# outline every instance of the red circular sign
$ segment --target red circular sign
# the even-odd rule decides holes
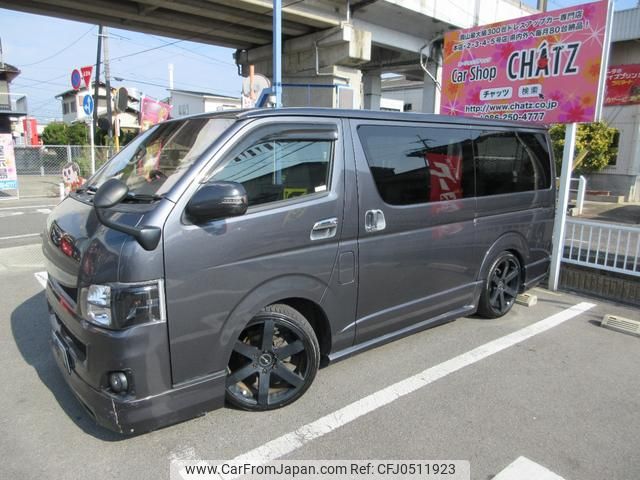
[[[72,86],[75,90],[79,90],[81,85],[82,79],[81,73],[78,69],[74,69],[71,74],[71,82]]]

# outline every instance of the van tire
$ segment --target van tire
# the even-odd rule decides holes
[[[232,406],[249,411],[263,411],[277,409],[292,403],[302,396],[310,386],[314,379],[320,364],[320,350],[317,338],[311,325],[301,313],[286,304],[273,304],[262,309],[249,323],[236,342],[227,368],[226,399]]]
[[[486,318],[498,318],[504,315],[510,311],[520,290],[522,279],[521,267],[520,262],[516,256],[508,251],[504,251],[498,256],[489,269],[483,285],[483,289],[479,301],[478,310],[478,314]]]

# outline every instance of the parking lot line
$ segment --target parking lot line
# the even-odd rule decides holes
[[[538,464],[523,456],[522,455],[492,479],[495,480],[564,480],[564,478],[559,476],[546,468]]]
[[[2,207],[1,206],[0,211],[9,210],[21,210],[25,209],[44,208],[54,207],[57,205],[53,204],[44,204],[42,205],[32,205],[22,206]]]
[[[289,454],[306,444],[390,403],[457,371],[553,328],[595,307],[594,303],[582,302],[519,330],[494,340],[389,386],[352,403],[321,418],[236,457],[227,463],[238,465],[248,463],[254,465],[263,465]],[[199,461],[189,457],[190,462],[203,464],[203,460]],[[178,455],[173,454],[171,459],[176,460]],[[227,480],[235,476],[225,476]]]
[[[8,240],[15,239],[28,238],[42,235],[39,233],[30,233],[32,234],[27,234],[9,236],[1,237],[0,236],[0,240]]]

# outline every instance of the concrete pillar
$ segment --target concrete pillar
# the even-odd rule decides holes
[[[422,113],[440,113],[440,101],[441,95],[432,78],[426,73],[424,75],[424,81],[422,101]],[[429,62],[428,67],[429,71],[441,86],[442,82],[442,68],[434,62]]]
[[[381,73],[378,71],[369,71],[363,74],[363,108],[370,110],[380,110],[381,96]]]
[[[283,51],[283,93],[282,98],[284,106],[307,106],[337,108],[361,108],[362,97],[361,82],[362,76],[359,66],[371,60],[371,32],[355,29],[351,24],[344,24],[339,27],[285,41]],[[243,72],[248,72],[249,65],[254,65],[255,72],[272,78],[272,51],[268,45],[245,51],[236,51],[236,64],[241,65]]]

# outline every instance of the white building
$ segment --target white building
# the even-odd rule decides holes
[[[609,191],[614,195],[624,196],[626,201],[640,201],[640,103],[631,105],[611,106],[603,108],[603,120],[619,131],[618,153],[615,164],[609,166],[599,173],[588,175],[588,189]],[[636,8],[615,12],[609,65],[619,65],[640,64],[640,5]]]
[[[56,96],[61,101],[62,113],[62,119],[64,123],[69,124],[80,122],[87,122],[91,120],[85,113],[83,107],[83,102],[86,95],[94,95],[94,85],[92,84],[91,89],[83,88],[76,90],[68,90]],[[121,128],[135,129],[139,129],[139,98],[136,90],[127,88],[129,95],[127,110],[118,114]],[[103,117],[107,115],[106,100],[106,85],[101,81],[99,88],[99,100],[94,105],[98,112],[98,117]],[[112,87],[111,99],[112,107],[112,114],[115,114],[115,100],[117,89]]]
[[[221,95],[213,93],[192,91],[175,89],[170,89],[170,104],[173,106],[171,116],[175,118],[193,114],[236,109],[241,109],[241,98]]]

